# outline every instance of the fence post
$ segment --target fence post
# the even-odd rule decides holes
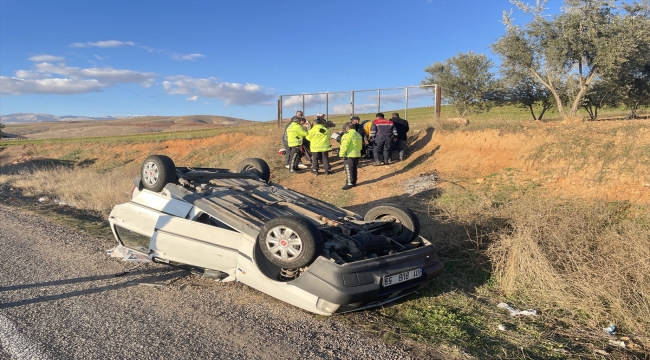
[[[378,89],[378,108],[377,113],[381,112],[380,105],[381,107],[381,91],[382,90]]]
[[[355,116],[354,105],[354,96],[355,92],[353,91],[351,91],[351,96],[350,100],[351,106],[351,117]]]
[[[441,108],[441,103],[440,105],[441,99],[441,88],[440,86],[436,84],[434,88],[435,96],[435,117],[438,122],[440,120]]]
[[[407,119],[408,119],[408,87],[405,87],[405,113],[404,118]]]
[[[282,101],[282,96],[280,96],[278,100],[278,127],[281,127],[282,117],[282,105],[281,107]]]
[[[329,119],[329,92],[327,92],[326,95],[326,108],[325,119]]]

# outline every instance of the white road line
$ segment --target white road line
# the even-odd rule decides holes
[[[44,360],[49,359],[44,355],[43,355],[36,345],[32,343],[20,333],[12,321],[0,314],[0,344],[2,345],[2,349],[10,355],[12,359],[21,360],[25,359],[34,360]]]

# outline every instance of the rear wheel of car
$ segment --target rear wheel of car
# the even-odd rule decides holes
[[[141,167],[141,181],[144,188],[151,191],[159,192],[164,188],[166,184],[176,182],[176,168],[172,159],[164,155],[151,155],[146,158]]]
[[[389,221],[393,223],[393,226],[391,230],[387,235],[396,241],[402,244],[405,244],[415,239],[419,235],[420,229],[420,225],[419,220],[415,214],[408,208],[397,204],[387,204],[373,208],[367,212],[363,219],[366,221],[373,221],[377,220],[384,221]]]
[[[304,218],[296,216],[281,216],[270,220],[262,227],[258,240],[260,248],[269,261],[282,268],[289,269],[297,269],[308,265],[314,261],[324,248],[322,235],[316,226],[308,220]]]
[[[255,158],[248,158],[243,160],[242,160],[238,166],[238,173],[244,173],[253,172],[264,181],[268,182],[270,178],[270,169],[267,163],[263,159]]]

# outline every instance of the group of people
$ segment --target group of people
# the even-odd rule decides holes
[[[371,152],[374,158],[374,165],[391,164],[393,152],[398,152],[399,161],[403,161],[409,128],[408,121],[400,118],[398,113],[393,113],[390,119],[385,119],[383,113],[377,113],[374,121],[368,121],[362,124],[359,117],[353,116],[350,122],[343,125],[340,137],[339,157],[343,160],[343,165],[346,175],[346,184],[341,189],[346,190],[356,186],[359,161],[364,150],[368,158]],[[325,174],[330,176],[331,172],[328,155],[331,148],[330,141],[331,135],[330,128],[334,125],[325,119],[324,114],[317,114],[314,124],[310,126],[304,116],[302,110],[297,112],[285,129],[283,141],[286,151],[286,166],[292,173],[301,169],[301,165],[307,168],[301,163],[303,145],[311,151],[312,174],[319,175],[319,162],[322,162]]]

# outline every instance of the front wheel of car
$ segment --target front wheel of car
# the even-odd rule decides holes
[[[238,166],[238,172],[243,173],[254,172],[262,181],[268,182],[270,178],[270,169],[267,163],[263,159],[255,158],[247,158],[242,160]]]
[[[316,226],[308,220],[304,218],[296,216],[281,216],[269,220],[262,228],[258,240],[259,245],[263,253],[268,260],[279,267],[287,269],[297,269],[311,264],[324,248],[322,235]]]
[[[176,168],[172,159],[164,155],[151,155],[146,158],[141,167],[141,181],[144,188],[151,191],[160,192],[168,183],[172,183],[176,181]]]
[[[415,239],[419,235],[420,229],[420,223],[417,217],[409,208],[395,204],[386,204],[375,207],[368,211],[364,217],[364,221],[388,221],[393,223],[393,225],[387,236],[400,243],[405,244]]]

